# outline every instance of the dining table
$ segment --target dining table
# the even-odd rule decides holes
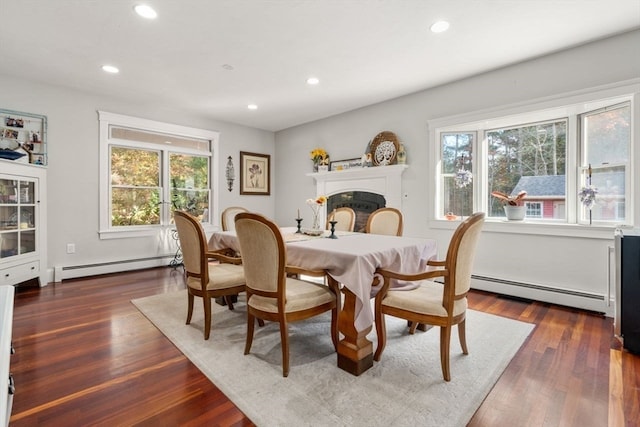
[[[355,375],[360,375],[373,365],[373,344],[367,337],[374,323],[374,311],[371,300],[376,291],[376,269],[383,268],[406,274],[413,274],[427,270],[427,262],[437,256],[436,240],[416,237],[393,236],[341,231],[334,233],[334,238],[330,238],[330,231],[325,231],[318,235],[311,235],[298,232],[295,227],[280,227],[286,246],[287,265],[310,270],[323,270],[327,272],[328,278],[341,284],[344,301],[338,317],[338,328],[343,338],[338,342],[338,367]],[[216,250],[227,248],[233,249],[241,254],[241,249],[235,231],[217,231],[212,234],[208,242],[209,249]],[[391,285],[398,289],[411,289],[415,284],[396,282]]]

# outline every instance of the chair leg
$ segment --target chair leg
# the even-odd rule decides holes
[[[245,355],[249,354],[252,344],[254,332],[255,322],[255,317],[251,314],[249,313],[247,317],[247,333],[244,352]]]
[[[463,352],[463,354],[468,355],[468,350],[466,340],[466,319],[459,323],[458,326],[458,332],[460,344]]]
[[[413,321],[409,321],[409,334],[413,335],[415,333],[416,329],[419,324],[418,322]]]
[[[289,373],[289,354],[288,325],[285,319],[280,321],[280,329],[281,339],[282,355],[283,377],[287,377]]]
[[[451,326],[442,326],[440,332],[440,346],[441,364],[443,375],[445,381],[450,381],[451,378],[450,371],[449,350],[450,346]]]
[[[232,297],[231,295],[226,295],[228,296],[224,296],[224,299],[227,305],[229,310],[234,310],[233,304]]]
[[[209,339],[211,327],[212,318],[211,309],[211,299],[208,295],[204,295],[202,299],[203,299],[204,311],[205,316],[204,321],[204,339],[207,340]]]
[[[189,325],[191,321],[193,312],[194,304],[194,295],[192,294],[188,291],[188,311],[187,315],[186,324]]]
[[[375,317],[375,321],[377,337],[377,345],[376,350],[374,356],[374,361],[379,361],[386,345],[386,326],[383,313],[381,313],[381,310],[376,310]]]

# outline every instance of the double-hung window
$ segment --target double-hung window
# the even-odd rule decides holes
[[[212,183],[214,164],[213,160],[217,147],[218,132],[208,131],[100,112],[101,179],[101,197],[100,232],[101,238],[124,237],[153,234],[173,223],[173,211],[184,210],[199,218],[205,225],[211,224],[216,216],[211,214],[217,210],[216,190]]]
[[[436,179],[435,192],[435,219],[441,219],[468,215],[477,211],[485,212],[488,219],[502,220],[505,216],[503,199],[492,196],[492,192],[499,192],[513,197],[522,192],[527,194],[519,203],[526,207],[526,221],[535,223],[596,224],[603,226],[632,225],[633,219],[630,200],[633,172],[632,141],[634,94],[589,99],[587,94],[584,101],[562,104],[560,99],[554,107],[518,107],[519,112],[504,111],[504,115],[488,117],[483,112],[469,117],[482,117],[468,122],[454,123],[460,118],[442,119],[429,122],[433,129]],[[591,204],[585,194],[596,194]]]

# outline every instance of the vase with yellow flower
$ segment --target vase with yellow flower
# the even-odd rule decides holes
[[[329,165],[329,157],[327,153],[324,149],[320,148],[314,148],[310,153],[310,157],[313,163],[313,172],[318,172],[319,167],[320,165],[327,166]]]
[[[307,205],[309,205],[313,213],[312,221],[312,225],[311,229],[314,231],[321,231],[320,224],[320,212],[323,206],[326,204],[327,200],[326,196],[321,195],[314,199],[311,198],[306,201]]]

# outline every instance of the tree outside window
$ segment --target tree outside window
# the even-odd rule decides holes
[[[452,213],[456,215],[467,216],[473,214],[473,179],[455,179],[467,173],[473,176],[473,147],[475,140],[475,133],[445,133],[441,134],[441,179],[442,209],[440,214]]]
[[[208,218],[203,218],[208,212],[209,200],[208,157],[197,156],[181,154],[170,154],[171,199],[171,214],[173,218],[173,210],[184,210],[204,221],[208,221]]]
[[[160,197],[160,152],[112,146],[111,151],[111,226],[127,226],[160,224],[160,211],[159,207]]]
[[[558,120],[549,122],[523,125],[515,127],[489,130],[485,133],[488,150],[488,215],[492,217],[504,217],[503,202],[489,195],[494,190],[510,195],[514,195],[521,191],[527,191],[527,201],[535,201],[536,199],[551,200],[564,203],[566,199],[565,188],[557,189],[559,181],[565,186],[567,120]],[[560,177],[559,180],[548,177]]]

